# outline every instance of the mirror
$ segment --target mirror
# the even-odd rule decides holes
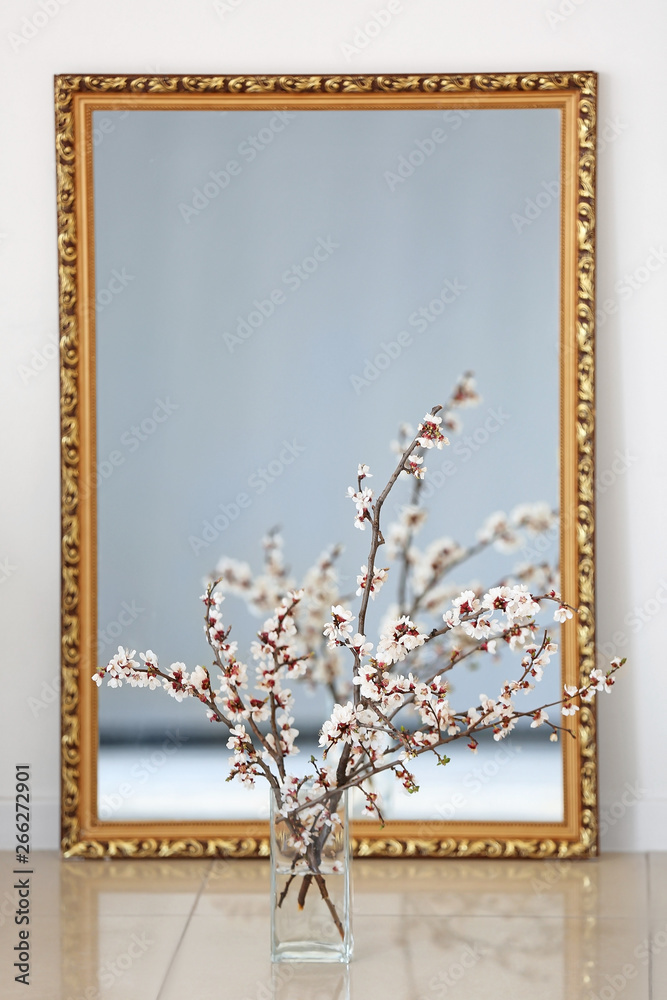
[[[578,625],[560,630],[560,655],[534,704],[550,700],[593,665],[592,516],[592,339],[594,75],[571,76],[287,78],[57,78],[63,411],[63,651],[64,850],[69,854],[265,853],[268,795],[225,783],[228,753],[198,704],[178,704],[157,691],[96,689],[89,677],[120,645],[158,652],[162,662],[208,663],[197,598],[216,567],[234,580],[224,606],[240,650],[247,650],[268,609],[241,598],[246,579],[262,582],[263,537],[297,585],[329,545],[345,546],[336,560],[339,593],[353,596],[369,544],[354,528],[345,489],[355,481],[357,462],[369,463],[380,488],[396,464],[388,444],[405,421],[415,426],[430,407],[446,402],[459,376],[472,369],[481,403],[461,412],[448,449],[430,453],[422,497],[430,516],[414,543],[425,553],[446,536],[470,556],[439,582],[456,591],[477,580],[485,589],[531,565],[559,573],[563,598],[580,609]],[[566,722],[574,737],[555,743],[527,726],[504,744],[483,740],[475,757],[455,742],[446,774],[419,758],[420,795],[402,794],[395,781],[382,786],[386,825],[356,820],[356,850],[366,854],[586,854],[596,850],[594,714],[587,709]],[[332,702],[326,684],[305,684],[296,699],[304,768]],[[506,679],[502,653],[495,662],[464,669],[452,680],[456,698],[466,705]],[[479,529],[499,510],[519,525],[514,544],[480,544]],[[404,518],[410,490],[399,482],[387,511],[389,520]],[[388,582],[372,610],[374,631],[397,597]],[[525,503],[542,512],[542,531],[520,526]]]

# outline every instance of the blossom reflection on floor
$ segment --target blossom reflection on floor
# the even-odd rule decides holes
[[[295,1000],[374,1000],[389,996],[409,1000],[487,1000],[491,996],[525,1000],[660,1000],[667,995],[667,854],[617,854],[589,861],[436,861],[356,860],[354,868],[355,955],[347,975],[342,967],[271,967],[269,955],[270,870],[266,860],[61,860],[56,852],[35,852],[32,857],[37,890],[32,898],[31,939],[34,946],[31,996],[44,1000],[77,1000],[86,996],[113,1000]],[[13,883],[14,852],[0,853],[0,876],[6,887]],[[7,919],[0,926],[0,950],[10,955],[16,927]],[[26,990],[5,976],[3,998],[23,997]]]

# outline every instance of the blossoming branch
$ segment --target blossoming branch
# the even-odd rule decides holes
[[[397,444],[398,461],[382,490],[377,493],[367,484],[373,476],[368,465],[358,464],[356,484],[346,491],[354,506],[353,526],[370,532],[369,553],[356,578],[356,595],[340,594],[335,569],[339,546],[324,554],[298,587],[288,576],[276,532],[265,538],[265,575],[254,579],[247,565],[225,559],[203,595],[205,632],[213,662],[190,669],[179,661],[164,669],[151,649],[139,655],[120,647],[117,654],[93,675],[94,682],[164,690],[178,701],[193,697],[203,704],[210,721],[223,726],[232,755],[229,777],[250,788],[265,779],[288,826],[294,856],[293,873],[308,872],[298,898],[301,906],[312,879],[338,927],[340,922],[326,886],[322,849],[340,822],[336,810],[344,790],[357,787],[365,797],[365,813],[383,820],[375,777],[388,770],[409,793],[419,790],[410,762],[423,754],[433,754],[441,765],[450,762],[443,749],[460,738],[475,752],[480,734],[490,730],[495,741],[505,739],[523,719],[533,728],[545,727],[553,741],[579,707],[613,686],[615,673],[625,661],[613,660],[606,672],[595,668],[580,686],[565,686],[560,697],[535,707],[521,708],[520,699],[535,689],[558,648],[550,629],[567,624],[576,612],[558,593],[556,572],[545,563],[523,565],[487,589],[471,585],[457,591],[446,577],[490,545],[507,554],[519,547],[522,530],[534,535],[552,530],[558,516],[545,503],[523,504],[508,516],[500,512],[490,515],[474,542],[464,546],[445,536],[419,551],[414,541],[427,516],[420,499],[428,471],[424,454],[449,444],[442,429],[455,433],[461,426],[456,409],[479,401],[470,373],[460,378],[445,408],[438,405],[425,415],[414,432],[404,426]],[[335,702],[318,735],[324,763],[311,758],[311,773],[302,778],[290,772],[290,759],[299,752],[292,684],[302,682],[324,684]],[[499,684],[493,696],[482,693],[475,705],[454,705],[447,674],[472,658],[496,657],[499,642],[518,658],[514,677]],[[268,614],[251,648],[253,680],[221,611],[225,592],[241,594],[252,608]],[[393,573],[397,578],[397,600],[384,617],[376,643],[369,636],[368,609]],[[382,507],[400,478],[412,482],[410,502],[383,535]],[[378,554],[383,545],[393,566],[378,566]],[[356,615],[350,605],[355,596],[361,599]],[[548,612],[552,625],[540,623],[540,616]]]

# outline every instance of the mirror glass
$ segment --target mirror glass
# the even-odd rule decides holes
[[[473,550],[488,516],[500,511],[511,517],[522,504],[542,504],[553,523],[541,534],[521,529],[516,547],[486,546],[442,579],[453,590],[477,582],[487,589],[527,564],[558,566],[559,397],[561,112],[557,108],[288,110],[133,110],[129,108],[92,113],[95,240],[97,488],[97,656],[105,664],[119,645],[156,652],[162,663],[210,663],[199,596],[205,579],[226,558],[239,578],[261,576],[266,534],[279,531],[285,568],[297,584],[332,543],[345,547],[337,560],[340,593],[357,613],[356,578],[368,557],[369,533],[356,530],[346,488],[355,484],[357,463],[369,464],[375,489],[383,486],[396,464],[390,445],[404,422],[415,425],[435,404],[445,404],[461,374],[473,371],[480,404],[457,411],[462,427],[449,433],[450,447],[428,453],[423,502],[430,515],[414,541],[421,554],[443,537]],[[267,793],[227,783],[225,740],[198,703],[178,704],[163,693],[103,686],[99,692],[98,813],[101,820],[243,819],[267,816]],[[476,756],[455,742],[447,770],[418,761],[419,795],[406,795],[394,779],[383,790],[387,819],[562,822],[564,793],[562,746],[526,726],[503,745],[484,739]],[[493,694],[510,674],[503,651],[495,660],[458,668],[452,680],[457,706],[477,703],[480,692]],[[296,715],[304,746],[292,767],[305,768],[332,700],[325,685],[299,690]],[[222,609],[244,660],[262,619],[241,596],[229,592]],[[368,638],[376,643],[381,621],[395,601],[398,571],[394,566],[369,616]],[[399,482],[386,507],[385,523],[405,515],[411,484]],[[559,662],[534,694],[535,705],[559,697]],[[380,566],[393,566],[380,549]],[[437,616],[419,619],[432,628]]]

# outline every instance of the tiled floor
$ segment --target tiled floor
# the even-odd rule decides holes
[[[0,854],[0,996],[49,1000],[363,1000],[505,1000],[665,1000],[667,996],[667,854],[611,855],[585,862],[443,861],[355,861],[354,866],[354,958],[348,969],[337,966],[271,966],[269,959],[269,869],[263,861],[63,861],[53,852],[32,855],[30,943],[31,991],[14,982],[13,949],[18,942],[12,854]]]

